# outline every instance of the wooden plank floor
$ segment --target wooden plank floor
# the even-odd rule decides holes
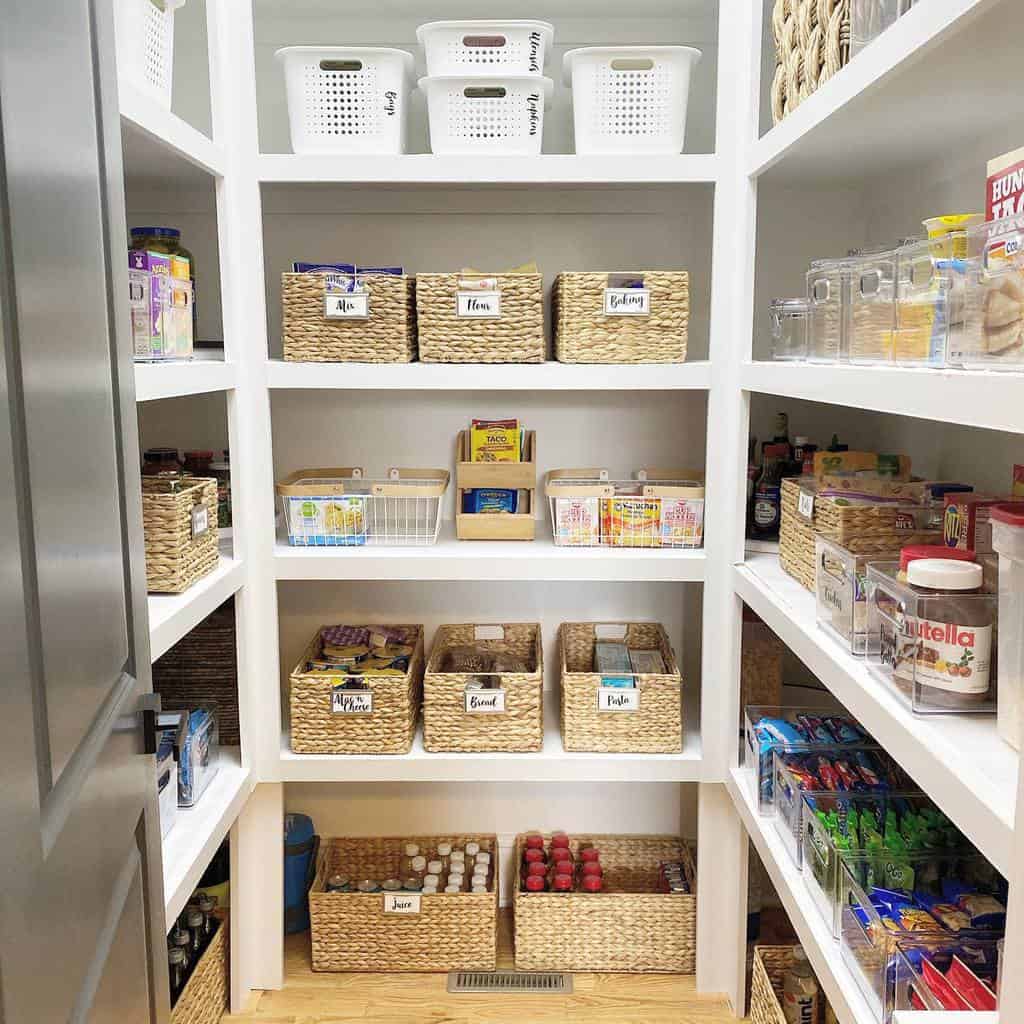
[[[285,988],[257,995],[254,1005],[243,1014],[224,1016],[221,1024],[348,1024],[353,1021],[376,1024],[735,1024],[726,1000],[697,996],[693,977],[678,975],[574,974],[572,995],[448,994],[446,974],[313,973],[310,968],[309,933],[286,938]],[[510,913],[500,916],[498,967],[513,968]]]

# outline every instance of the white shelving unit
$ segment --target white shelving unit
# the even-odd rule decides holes
[[[242,748],[229,754],[214,789],[163,845],[168,920],[227,830],[232,834],[232,912],[236,934],[261,938],[232,944],[232,1006],[240,1009],[250,991],[282,985],[282,891],[281,816],[289,791],[303,787],[437,784],[478,798],[503,784],[625,785],[693,795],[699,843],[697,987],[743,1005],[747,839],[752,839],[842,1024],[869,1024],[872,1016],[769,822],[757,816],[737,769],[741,608],[748,603],[835,696],[849,707],[1012,882],[1007,963],[1024,965],[1024,849],[1013,842],[1021,781],[1018,756],[998,741],[991,718],[917,717],[815,627],[812,597],[783,573],[772,551],[744,551],[747,433],[767,395],[857,435],[866,409],[897,431],[920,420],[919,441],[940,423],[967,468],[983,428],[1007,450],[1024,430],[1024,375],[769,364],[753,361],[768,296],[799,293],[806,259],[888,236],[915,217],[978,206],[985,157],[1019,145],[1019,96],[994,70],[1018,66],[1024,7],[1013,0],[918,0],[913,9],[775,127],[768,130],[772,0],[637,0],[626,20],[617,5],[556,0],[517,13],[551,19],[566,46],[624,39],[696,42],[706,50],[691,97],[689,153],[668,157],[582,157],[572,154],[567,90],[557,89],[539,159],[465,159],[415,152],[399,157],[332,158],[290,155],[275,47],[344,33],[351,42],[415,48],[413,27],[428,16],[410,0],[339,11],[328,1],[206,0],[211,134],[123,88],[121,102],[126,167],[157,208],[214,228],[203,265],[218,264],[225,353],[220,361],[136,369],[139,402],[225,393],[235,515],[233,547],[216,572],[183,596],[149,599],[152,657],[157,657],[229,595],[237,593]],[[467,602],[503,583],[530,586],[538,602],[559,587],[578,585],[580,618],[586,618],[590,584],[622,588],[621,612],[682,584],[690,660],[686,745],[682,755],[567,754],[560,745],[553,693],[547,696],[545,749],[537,755],[428,755],[419,738],[407,757],[341,757],[292,754],[282,707],[282,652],[315,608],[371,591],[379,616],[389,611],[388,586],[436,582],[436,608],[453,586]],[[293,258],[341,259],[340,245],[376,262],[401,258],[414,270],[476,265],[512,266],[534,256],[546,270],[648,260],[691,269],[691,362],[676,366],[295,364],[280,359],[277,276]],[[535,543],[458,543],[448,522],[435,548],[292,549],[275,535],[274,482],[306,448],[382,464],[450,463],[454,404],[462,417],[530,409],[544,458],[597,457],[597,438],[627,465],[664,452],[707,471],[706,547],[700,551],[571,549],[553,547],[540,492],[541,529]],[[1010,1005],[1024,1004],[1024,971],[1003,970]],[[177,46],[175,58],[206,70],[207,55]],[[420,108],[412,148],[426,148]],[[579,813],[595,813],[588,794]]]

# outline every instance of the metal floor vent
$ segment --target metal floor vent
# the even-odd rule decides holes
[[[461,971],[448,973],[447,991],[454,993],[510,993],[519,992],[561,994],[568,994],[572,992],[572,975],[558,972],[521,972],[511,971],[479,972]]]

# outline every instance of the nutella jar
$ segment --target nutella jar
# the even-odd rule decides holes
[[[983,569],[978,563],[942,558],[919,558],[905,563],[872,563],[867,567],[872,586],[868,628],[873,640],[869,663],[875,672],[894,683],[909,699],[913,710],[918,713],[992,711],[995,705],[994,641],[997,610],[995,597],[983,591]]]

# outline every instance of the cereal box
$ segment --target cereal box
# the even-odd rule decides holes
[[[986,221],[992,221],[1024,214],[1024,148],[1001,155],[989,161],[987,167],[986,202]]]

